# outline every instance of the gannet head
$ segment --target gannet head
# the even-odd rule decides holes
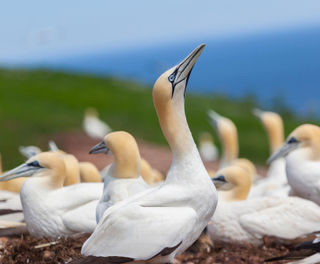
[[[267,111],[263,111],[259,109],[255,108],[254,110],[253,108],[253,113],[262,123],[269,137],[270,146],[271,150],[272,153],[278,149],[283,143],[284,139],[284,134],[283,123],[282,119],[280,115],[276,113]]]
[[[238,157],[238,142],[237,129],[233,122],[229,119],[220,115],[216,112],[210,109],[208,111],[208,115],[210,123],[217,132],[218,135],[223,146],[223,162],[228,163],[232,161],[234,159]]]
[[[140,156],[138,147],[136,141],[132,135],[124,131],[119,131],[115,132],[112,132],[106,135],[103,141],[98,144],[92,148],[89,152],[89,154],[94,154],[103,153],[105,154],[112,153],[115,159],[115,166],[111,166],[112,172],[111,172],[113,177],[122,178],[137,178],[140,173]]]
[[[246,199],[250,189],[251,185],[251,178],[248,173],[245,169],[239,166],[235,165],[231,165],[216,172],[216,173],[212,180],[218,190],[228,191],[232,189],[236,190],[235,194],[234,195],[237,200],[242,200]]]
[[[268,160],[268,164],[277,159],[281,157],[284,157],[290,153],[297,149],[305,149],[310,151],[310,158],[316,160],[320,160],[320,127],[312,124],[303,124],[295,129],[288,137],[286,141],[279,150],[274,153]]]
[[[200,144],[205,143],[213,143],[213,138],[210,133],[206,132],[204,132],[200,134],[199,137],[199,142]]]
[[[90,107],[86,109],[85,112],[85,117],[98,117],[99,115],[98,111],[94,108],[92,107]]]
[[[0,176],[0,181],[7,181],[15,178],[24,177],[38,176],[40,177],[49,175],[48,171],[55,171],[58,178],[62,186],[65,175],[65,166],[63,161],[56,153],[48,152],[42,152],[30,158],[26,162],[19,166],[5,173]]]
[[[162,174],[158,171],[152,168],[151,166],[145,159],[141,158],[141,175],[144,180],[147,184],[152,185],[158,182],[164,181],[165,179],[164,175]]]
[[[243,158],[239,158],[235,160],[230,164],[238,166],[242,168],[247,171],[252,181],[252,182],[256,179],[257,173],[256,167],[255,166],[250,160]]]

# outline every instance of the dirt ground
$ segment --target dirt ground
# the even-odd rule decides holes
[[[81,246],[88,236],[84,235],[76,238],[60,238],[56,240],[46,239],[39,239],[33,238],[28,235],[14,237],[0,237],[0,263],[8,264],[19,263],[66,263],[80,257]],[[205,249],[197,244],[193,246],[185,253],[177,257],[175,264],[201,264],[222,263],[229,264],[241,263],[254,264],[263,263],[263,259],[286,254],[288,251],[288,247],[269,239],[264,245],[257,248],[247,244],[236,245],[223,243],[205,247]],[[113,161],[110,155],[89,155],[88,150],[99,142],[91,139],[81,132],[73,132],[57,135],[53,138],[59,147],[67,152],[74,154],[80,161],[92,161],[100,170]],[[168,171],[171,160],[171,154],[169,148],[138,140],[141,156],[148,160],[153,167],[164,173]],[[217,169],[217,163],[206,163],[207,169]],[[260,175],[265,174],[265,168],[259,168]]]

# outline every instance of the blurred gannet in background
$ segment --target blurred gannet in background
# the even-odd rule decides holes
[[[238,158],[239,147],[238,140],[238,136],[237,129],[233,122],[229,119],[220,115],[209,108],[208,112],[208,116],[210,120],[210,123],[216,131],[219,137],[222,147],[222,156],[220,160],[219,168],[225,167],[231,164],[231,162]]]
[[[86,134],[90,137],[94,139],[103,139],[105,135],[106,135],[111,132],[111,129],[106,123],[99,119],[99,115],[97,110],[93,108],[87,108],[85,112],[83,123],[83,128]]]
[[[287,140],[277,152],[276,152],[269,158],[268,163],[272,162],[279,158],[285,157],[286,165],[286,173],[289,184],[294,194],[303,198],[311,200],[320,205],[320,177],[319,179],[320,171],[320,127],[312,124],[305,124],[298,127],[288,136]]]
[[[141,164],[139,150],[136,141],[132,135],[123,131],[119,131],[117,132],[112,132],[105,136],[103,141],[92,148],[89,153],[92,154],[104,153],[105,154],[112,153],[115,159],[110,167],[104,180],[104,187],[103,194],[98,204],[96,212],[96,219],[98,223],[104,213],[109,207],[134,195],[135,194],[145,190],[149,187],[140,175]]]
[[[68,236],[77,233],[85,232],[89,233],[93,231],[96,225],[95,218],[95,209],[98,201],[102,194],[103,187],[102,183],[81,183],[63,187],[64,180],[66,174],[65,163],[58,153],[50,152],[44,152],[32,157],[23,164],[12,170],[5,173],[0,176],[0,180],[4,181],[19,177],[28,177],[23,186],[20,192],[20,196],[25,219],[29,233],[33,236],[38,237],[51,237]]]
[[[39,147],[31,145],[32,146],[20,146],[19,148],[19,152],[20,152],[22,156],[26,158],[26,160],[42,152],[42,151]]]
[[[96,166],[90,162],[79,162],[80,176],[81,183],[82,182],[101,182],[101,178],[100,173]]]
[[[162,182],[165,180],[165,175],[164,175],[159,171],[151,167],[151,166],[145,159],[141,158],[141,175],[144,180],[147,184],[151,186]]]
[[[218,150],[216,146],[215,146],[213,142],[213,138],[210,133],[206,132],[202,133],[201,133],[199,137],[199,150],[200,154],[204,161],[208,162],[212,162],[217,160],[218,158]]]
[[[256,182],[250,193],[249,197],[274,196],[288,196],[290,188],[287,182],[286,174],[285,169],[285,158],[280,158],[275,160],[270,164],[266,177]],[[270,153],[272,154],[276,152],[282,145],[284,140],[283,123],[281,117],[277,113],[269,112],[265,112],[254,108],[254,113],[261,121],[267,133],[269,139]]]
[[[217,196],[216,191],[203,164],[187,123],[184,108],[184,97],[189,76],[194,65],[205,45],[200,45],[186,59],[160,76],[153,87],[153,98],[162,131],[170,146],[173,156],[172,164],[164,183],[156,186],[116,204],[107,210],[98,224],[94,232],[84,244],[82,248],[82,254],[90,257],[75,261],[72,263],[93,263],[103,257],[114,262],[136,262],[148,260],[153,263],[172,263],[175,256],[188,248],[200,235],[213,215],[217,202]]]
[[[271,262],[285,260],[295,260],[287,263],[296,264],[313,264],[320,263],[320,236],[319,234],[315,234],[313,239],[308,241],[308,240],[303,242],[296,246],[295,249],[291,251],[287,254],[286,255],[265,260],[265,262]],[[307,238],[309,239],[309,235]]]
[[[236,242],[247,242],[256,245],[262,244],[264,236],[273,236],[285,239],[293,239],[320,230],[320,207],[316,204],[310,201],[296,197],[281,197],[281,200],[277,197],[261,197],[245,200],[249,193],[251,181],[247,171],[234,164],[217,172],[213,180],[217,188],[221,190],[229,190],[234,187],[236,190],[233,194],[233,201],[228,202],[220,200],[215,213],[207,228],[208,233],[213,241]]]

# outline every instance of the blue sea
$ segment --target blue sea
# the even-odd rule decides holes
[[[213,39],[206,42],[207,46],[195,67],[189,82],[189,89],[195,92],[224,94],[234,97],[239,97],[253,94],[267,109],[276,98],[282,98],[289,107],[295,112],[302,114],[313,112],[320,114],[320,28],[316,28],[307,28],[282,32],[258,34],[220,39]],[[42,66],[53,68],[92,73],[100,75],[112,75],[136,80],[151,85],[162,72],[176,64],[203,41],[199,40],[180,42],[170,45],[164,45],[124,51],[110,52],[101,51],[90,54],[82,54],[46,61]]]

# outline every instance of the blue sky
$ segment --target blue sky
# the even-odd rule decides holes
[[[229,37],[260,32],[316,25],[320,25],[320,1],[316,0],[303,1],[299,0],[270,0],[266,1],[248,0],[225,0],[221,1],[209,0],[205,1],[175,0],[152,1],[148,0],[114,1],[99,0],[91,1],[70,0],[64,1],[60,0],[52,1],[35,0],[21,1],[13,0],[2,2],[0,12],[0,63],[20,61],[51,56],[60,56],[78,53],[87,53],[97,50],[113,50],[172,43],[203,38],[216,38]]]

